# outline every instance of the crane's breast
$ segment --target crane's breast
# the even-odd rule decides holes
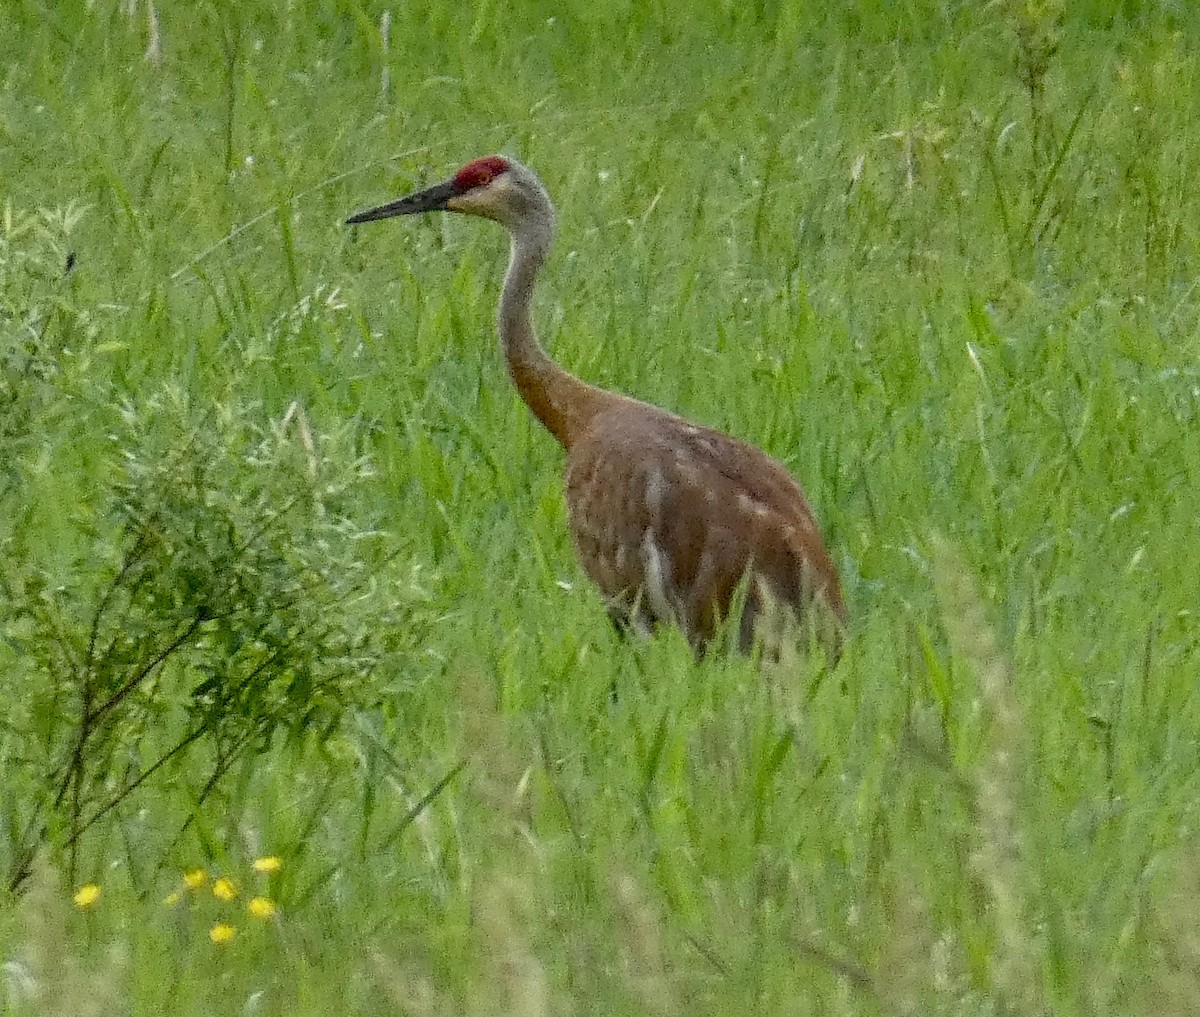
[[[610,601],[628,600],[631,607],[635,593],[645,584],[642,546],[651,523],[650,513],[641,489],[645,466],[620,454],[619,450],[580,443],[573,449],[567,477],[567,502],[571,533],[582,568]]]

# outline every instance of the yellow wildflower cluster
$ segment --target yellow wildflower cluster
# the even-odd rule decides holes
[[[187,870],[183,875],[183,886],[164,897],[164,904],[173,907],[179,904],[187,893],[195,893],[210,884],[206,870],[197,867]],[[226,904],[235,900],[239,893],[237,885],[230,876],[220,875],[211,881],[211,894],[217,900]],[[271,898],[263,895],[256,895],[249,900],[246,907],[251,917],[260,920],[270,919],[277,914],[277,906]],[[237,927],[228,921],[219,920],[209,928],[209,939],[215,945],[229,944],[237,935]],[[264,856],[254,860],[253,868],[257,873],[268,876],[278,872],[282,867],[282,859],[277,856]],[[81,903],[77,893],[76,901],[82,906],[88,906]],[[81,888],[80,895],[88,887]]]
[[[182,902],[186,894],[195,894],[207,885],[209,880],[208,874],[203,868],[195,867],[185,871],[182,875],[182,886],[166,895],[162,903],[169,907],[174,907]],[[269,896],[256,895],[247,902],[247,911],[255,919],[266,920],[275,916],[279,908]],[[101,886],[96,883],[88,883],[79,887],[73,895],[73,902],[79,908],[85,910],[95,907],[101,896]],[[211,890],[213,897],[225,904],[237,899],[239,889],[229,876],[220,876],[212,881]],[[223,945],[232,941],[237,935],[237,927],[222,919],[209,928],[209,940],[216,945]],[[256,858],[253,863],[253,869],[261,875],[270,876],[281,870],[283,862],[281,858],[272,855]]]

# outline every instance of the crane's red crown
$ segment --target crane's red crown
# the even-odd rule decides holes
[[[460,194],[489,183],[494,179],[509,170],[510,166],[507,160],[499,156],[494,155],[477,159],[465,165],[454,175],[453,182],[456,189]]]

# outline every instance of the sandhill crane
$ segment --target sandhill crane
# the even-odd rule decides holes
[[[632,398],[587,384],[554,363],[536,339],[531,308],[535,279],[547,255],[555,227],[554,206],[538,177],[522,163],[494,154],[469,162],[443,183],[349,217],[349,225],[442,209],[495,220],[511,233],[511,254],[499,304],[498,329],[508,370],[523,401],[566,451],[566,493],[570,530],[583,569],[607,599],[610,614],[617,624],[645,634],[661,622],[679,625],[696,652],[702,652],[737,601],[737,592],[745,579],[738,647],[748,651],[756,637],[777,639],[798,621],[821,640],[830,656],[837,656],[845,611],[837,575],[803,491],[782,465],[751,445]]]

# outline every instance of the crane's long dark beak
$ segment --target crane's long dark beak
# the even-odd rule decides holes
[[[346,220],[346,225],[352,225],[384,219],[400,215],[413,214],[446,209],[448,200],[457,194],[458,190],[453,179],[397,200],[353,215]]]

